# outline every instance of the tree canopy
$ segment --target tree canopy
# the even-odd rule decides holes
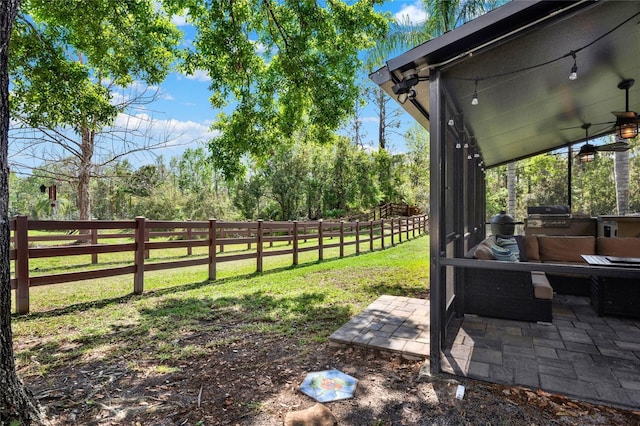
[[[210,76],[211,105],[221,111],[214,126],[222,135],[212,141],[210,146],[215,163],[229,176],[240,172],[240,160],[245,153],[260,156],[272,153],[272,147],[301,128],[314,131],[321,136],[338,128],[352,110],[358,94],[356,78],[360,68],[359,52],[370,47],[386,33],[389,18],[373,9],[382,0],[360,0],[350,5],[338,0],[324,2],[283,0],[244,0],[231,2],[216,0],[165,0],[166,9],[175,14],[182,14],[198,30],[192,48],[187,54],[184,67],[189,74],[202,69]]]

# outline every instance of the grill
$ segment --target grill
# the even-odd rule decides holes
[[[580,216],[576,217],[571,214],[569,206],[557,205],[553,206],[535,206],[527,208],[527,217],[525,220],[525,235],[595,235],[596,231],[596,223],[593,218]]]

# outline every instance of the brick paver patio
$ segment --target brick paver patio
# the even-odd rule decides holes
[[[442,355],[441,369],[447,373],[491,382],[525,386],[563,394],[577,399],[636,409],[640,409],[640,321],[613,317],[597,317],[587,298],[554,295],[553,323],[547,324],[503,320],[471,316],[455,320],[449,329],[448,341]],[[330,336],[331,341],[344,344],[359,345],[399,353],[406,357],[427,359],[429,354],[429,300],[404,297],[382,296]]]

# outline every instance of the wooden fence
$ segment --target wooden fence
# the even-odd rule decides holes
[[[365,221],[393,218],[400,216],[415,216],[421,214],[420,209],[417,207],[406,204],[392,203],[384,203],[375,207],[371,212],[348,216],[346,219],[350,221],[356,221],[354,220]]]
[[[144,291],[144,272],[201,265],[208,265],[209,280],[216,280],[216,266],[222,262],[256,259],[256,272],[262,272],[264,258],[272,256],[291,255],[293,265],[297,265],[299,254],[308,251],[317,251],[319,260],[323,260],[325,249],[339,248],[339,256],[343,258],[346,246],[355,245],[355,253],[359,254],[363,245],[371,251],[401,242],[427,232],[429,223],[425,215],[362,222],[358,221],[350,222],[341,221],[287,222],[260,221],[254,222],[228,222],[215,220],[182,222],[149,220],[141,216],[132,221],[55,221],[29,220],[27,216],[16,216],[10,223],[13,245],[9,255],[14,264],[14,276],[11,280],[11,286],[15,291],[15,310],[20,314],[29,312],[29,287],[133,274],[133,293],[140,294]],[[99,254],[133,252],[133,258],[127,266],[123,266],[47,275],[30,275],[29,259],[90,255],[92,264],[98,264]],[[150,250],[186,248],[187,259],[147,263]],[[225,246],[247,244],[247,250],[225,253]],[[206,255],[191,256],[194,247],[207,247]],[[49,235],[34,235],[28,231],[49,231]],[[106,243],[108,239],[119,239],[127,242]]]

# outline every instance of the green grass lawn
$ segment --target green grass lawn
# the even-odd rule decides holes
[[[429,240],[426,235],[387,249],[318,262],[314,261],[312,252],[300,259],[301,265],[292,268],[290,255],[265,259],[265,273],[255,274],[255,260],[224,263],[218,269],[218,281],[207,281],[207,266],[153,272],[145,275],[145,292],[141,295],[132,295],[132,277],[128,275],[100,280],[36,287],[31,289],[31,313],[23,316],[14,315],[12,321],[17,362],[24,376],[44,374],[63,365],[81,365],[96,359],[104,361],[121,357],[132,360],[150,360],[159,362],[203,355],[217,346],[254,334],[271,339],[295,337],[302,346],[325,341],[330,334],[382,294],[413,296],[424,292],[429,287]],[[190,345],[174,343],[208,332],[207,344]],[[228,327],[234,333],[224,332]]]

